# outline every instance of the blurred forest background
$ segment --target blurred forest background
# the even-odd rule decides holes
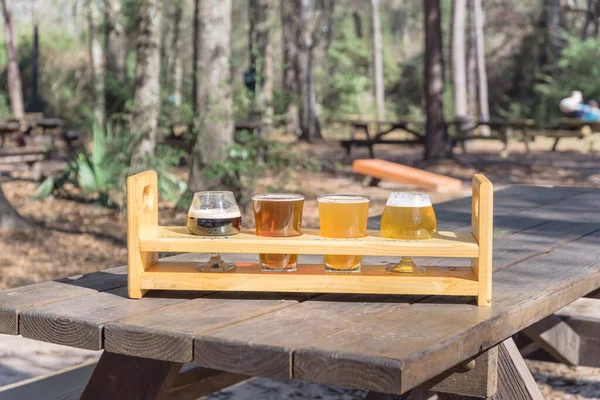
[[[340,138],[330,121],[346,117],[387,121],[402,119],[425,122],[425,159],[441,159],[450,156],[446,121],[457,119],[486,120],[490,118],[550,120],[559,116],[558,101],[574,90],[582,91],[585,99],[600,98],[600,26],[600,0],[369,0],[18,0],[2,0],[5,32],[0,63],[7,66],[0,71],[0,118],[21,117],[28,112],[61,118],[91,146],[75,157],[61,173],[51,175],[40,187],[36,196],[63,195],[71,183],[106,205],[123,206],[123,183],[128,174],[151,167],[159,172],[163,196],[185,206],[186,193],[213,187],[227,187],[235,190],[242,203],[267,170],[280,175],[289,167],[321,169],[320,161],[292,149],[296,140],[308,142]],[[188,177],[177,177],[167,170],[180,163],[185,152],[190,152]],[[235,126],[264,123],[266,135],[256,135]],[[272,140],[274,129],[294,140],[284,143]],[[179,137],[186,145],[168,146],[168,137]]]
[[[377,4],[381,36],[386,119],[402,116],[422,117],[424,49],[424,2],[420,0],[292,0],[288,1],[260,0],[209,1],[203,0],[20,0],[12,3],[12,21],[17,60],[21,73],[25,110],[64,118],[74,127],[89,131],[95,115],[108,121],[118,120],[136,112],[136,94],[158,74],[157,92],[152,91],[143,101],[149,104],[159,102],[158,129],[165,136],[172,119],[191,120],[194,116],[195,77],[200,67],[194,61],[195,52],[203,53],[202,40],[193,40],[203,30],[208,34],[231,39],[229,48],[234,119],[247,119],[258,110],[276,116],[286,114],[290,105],[299,101],[296,77],[302,67],[293,59],[309,48],[316,111],[320,120],[343,114],[377,115],[373,74],[373,4]],[[474,8],[475,2],[483,3],[485,54],[489,92],[489,108],[491,116],[547,118],[558,113],[557,101],[576,89],[582,90],[585,98],[600,97],[600,73],[598,40],[600,4],[597,0],[498,0],[472,1],[454,1],[455,7],[463,6],[466,43],[466,86],[468,90],[468,112],[478,117]],[[453,1],[426,2],[441,7],[441,32],[447,78],[451,78]],[[0,77],[0,116],[11,116],[6,69]],[[444,112],[448,118],[454,115],[451,79],[446,78]],[[135,63],[139,57],[147,61],[148,69]],[[1,52],[0,64],[7,65],[7,53]],[[98,94],[105,91],[105,104]]]

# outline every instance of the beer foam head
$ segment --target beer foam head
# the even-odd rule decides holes
[[[391,193],[386,204],[387,206],[402,207],[428,207],[432,205],[429,195],[425,193],[417,192],[395,192]]]
[[[259,194],[253,195],[252,200],[269,201],[293,201],[304,200],[304,196],[299,194],[287,193],[275,193],[271,194]]]
[[[219,219],[238,218],[242,216],[238,208],[234,209],[190,209],[187,216],[199,219]]]
[[[366,196],[347,194],[332,194],[328,195],[322,195],[318,197],[318,201],[324,203],[360,203],[369,202],[370,198]]]

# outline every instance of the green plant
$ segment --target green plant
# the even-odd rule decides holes
[[[160,145],[156,157],[144,157],[133,166],[131,156],[133,148],[133,136],[114,132],[109,128],[106,133],[96,125],[93,130],[93,146],[91,152],[83,150],[70,162],[64,170],[55,176],[48,177],[38,188],[33,197],[38,199],[47,197],[54,193],[65,196],[70,195],[69,186],[77,188],[85,198],[93,200],[104,206],[111,207],[123,207],[125,203],[124,187],[127,176],[148,169],[153,169],[158,172],[159,180],[159,190],[163,198],[169,201],[176,202],[181,194],[185,191],[187,185],[166,170],[182,155],[179,151]]]
[[[246,131],[237,132],[235,143],[225,148],[226,157],[207,166],[204,171],[205,177],[210,180],[217,179],[221,181],[225,187],[229,187],[236,195],[240,206],[245,207],[249,205],[251,196],[259,180],[269,175],[276,184],[268,185],[268,190],[281,191],[289,182],[292,171],[304,168],[312,170],[320,170],[323,166],[317,161],[304,157],[301,152],[291,150],[292,145],[262,138]]]

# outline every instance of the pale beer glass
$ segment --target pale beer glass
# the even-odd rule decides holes
[[[226,236],[239,234],[241,229],[241,214],[233,193],[229,191],[206,191],[195,193],[188,213],[187,224],[188,229],[193,235],[208,236]],[[235,270],[235,264],[224,262],[219,253],[211,253],[211,257],[209,261],[203,264],[198,265],[196,268],[203,272],[225,272]]]
[[[258,194],[253,196],[252,200],[256,225],[256,233],[259,236],[274,237],[290,237],[302,235],[301,227],[304,201],[304,196],[297,194],[293,194],[281,193],[279,194]],[[288,272],[295,271],[297,267],[298,254],[259,254],[259,258],[262,270],[266,272]]]
[[[333,238],[360,238],[366,236],[368,215],[368,210],[370,201],[369,197],[357,195],[332,194],[318,196],[318,205],[320,220],[320,235],[324,237]],[[325,270],[328,272],[341,273],[346,273],[359,272],[362,264],[362,255],[324,255]]]
[[[381,228],[383,236],[387,238],[409,240],[426,240],[434,237],[437,227],[437,222],[430,198],[428,194],[419,192],[395,192],[390,195],[381,218]],[[417,266],[412,259],[412,257],[404,256],[400,262],[394,266],[390,266],[385,269],[389,272],[404,273],[421,273],[426,272],[426,268]]]

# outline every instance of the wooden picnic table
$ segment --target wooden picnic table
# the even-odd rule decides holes
[[[125,267],[54,281],[0,291],[0,332],[84,349],[105,350],[81,399],[154,399],[166,393],[183,363],[194,362],[205,368],[198,375],[199,379],[218,370],[236,374],[234,381],[254,376],[301,380],[364,389],[381,393],[402,394],[420,387],[439,393],[442,399],[470,397],[445,397],[443,393],[504,399],[541,399],[540,393],[510,336],[530,326],[539,341],[551,347],[558,334],[544,335],[545,330],[563,328],[560,324],[542,329],[537,323],[565,306],[600,287],[600,193],[599,189],[583,188],[514,186],[495,192],[493,306],[477,307],[473,298],[410,296],[336,295],[257,293],[151,292],[139,300],[127,298]],[[439,229],[470,229],[471,197],[435,205]],[[416,259],[417,263],[453,267],[457,259]],[[256,262],[257,256],[227,254],[227,260]],[[390,258],[370,258],[364,263],[373,264],[398,261]],[[198,260],[197,254],[176,255],[179,260]],[[563,343],[566,347],[581,343],[579,338]],[[370,219],[370,228],[378,228],[378,218]],[[558,353],[570,350],[554,343]]]
[[[339,141],[342,146],[346,151],[348,157],[353,147],[367,147],[371,158],[375,158],[374,149],[374,144],[424,144],[425,140],[425,135],[422,128],[420,131],[417,127],[423,128],[424,123],[420,121],[415,121],[407,119],[403,119],[387,121],[371,120],[339,119],[330,120],[331,123],[344,124],[350,125],[352,129],[350,139]],[[414,137],[411,139],[385,139],[386,135],[398,130],[408,133]],[[356,137],[362,133],[365,137],[364,140]],[[375,128],[375,134],[371,135],[371,127]]]

